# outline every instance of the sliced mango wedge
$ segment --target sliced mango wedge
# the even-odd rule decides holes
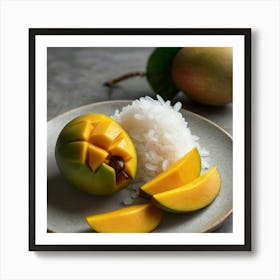
[[[97,232],[104,233],[145,233],[153,231],[159,224],[162,218],[162,210],[158,208],[151,203],[144,203],[126,207],[111,211],[99,214],[86,217],[86,220],[90,227]]]
[[[197,210],[207,206],[214,201],[218,194],[220,190],[221,184],[221,177],[217,167],[215,165],[201,176],[189,183],[171,190],[160,193],[153,195],[152,200],[153,203],[160,208],[170,212],[187,212]]]
[[[175,188],[183,185],[193,180],[199,176],[201,171],[201,162],[200,155],[196,147],[195,147],[187,153],[187,154],[170,166],[163,172],[145,184],[140,188],[140,195],[144,197],[149,197],[155,194]]]

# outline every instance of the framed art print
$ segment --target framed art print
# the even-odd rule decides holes
[[[92,250],[167,251],[197,250],[202,251],[251,251],[251,30],[247,28],[213,29],[29,29],[29,148],[29,251],[53,250],[86,251]]]

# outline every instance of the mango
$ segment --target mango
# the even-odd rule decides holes
[[[217,167],[214,166],[199,177],[189,183],[171,190],[163,192],[153,195],[152,201],[155,205],[164,210],[171,212],[178,212],[182,213],[197,210],[205,207],[212,203],[217,196],[220,190],[221,184],[221,177]]]
[[[201,160],[200,155],[196,147],[194,147],[180,159],[173,164],[168,167],[165,171],[161,173],[150,181],[140,187],[140,195],[144,197],[149,197],[157,193],[163,192],[183,185],[191,181],[199,176],[201,171]]]
[[[159,224],[162,218],[162,211],[151,203],[144,203],[142,204],[138,204],[95,215],[87,216],[86,220],[90,227],[97,232],[104,233],[145,233],[150,232],[156,228]]]
[[[107,195],[115,193],[129,184],[136,177],[137,163],[137,152],[131,139],[124,129],[115,121],[110,117],[103,114],[84,114],[72,120],[63,128],[58,137],[55,149],[55,156],[58,167],[61,173],[72,185],[85,192],[96,195]]]
[[[142,71],[128,73],[104,83],[104,85],[111,87],[119,82],[132,77],[141,76],[146,76],[148,82],[154,93],[158,94],[166,100],[172,100],[180,91],[191,99],[203,105],[216,106],[222,106],[232,102],[233,57],[233,47],[159,47],[154,49],[148,59],[146,66],[146,73]]]
[[[173,81],[177,88],[190,98],[195,101],[202,104],[216,106],[224,105],[232,102],[232,66],[233,62],[232,55],[232,47],[185,47],[178,52],[173,59],[171,70],[172,81]]]

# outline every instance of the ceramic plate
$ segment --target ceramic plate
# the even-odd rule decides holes
[[[55,160],[54,152],[56,142],[58,135],[67,122],[79,115],[93,112],[111,115],[117,110],[127,105],[132,101],[110,101],[106,102],[92,104],[75,109],[63,114],[48,122],[47,179],[47,216],[48,230],[52,232],[70,232],[74,233],[83,232],[92,232],[85,220],[85,216],[120,208],[123,202],[128,197],[128,190],[125,189],[109,197],[97,197],[80,192],[66,182],[59,172]],[[187,121],[193,134],[200,138],[199,142],[201,146],[210,152],[210,160],[211,166],[217,165],[221,174],[222,182],[221,190],[218,196],[211,205],[205,208],[191,213],[185,214],[164,213],[163,219],[161,223],[154,232],[176,233],[180,232],[184,233],[197,232],[211,232],[221,224],[232,212],[232,137],[215,124],[200,116],[182,109],[181,112]],[[134,202],[141,202],[141,199],[137,200]]]

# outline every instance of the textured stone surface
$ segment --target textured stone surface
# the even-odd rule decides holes
[[[48,48],[48,120],[64,112],[83,105],[109,100],[126,99],[135,99],[144,95],[151,95],[152,91],[146,81],[145,77],[138,77],[127,80],[112,88],[105,87],[103,83],[109,79],[114,78],[131,71],[145,70],[145,65],[152,48],[58,48]]]
[[[47,105],[48,107],[47,116],[49,120],[63,113],[75,108],[92,103],[100,102],[109,100],[134,99],[147,95],[154,97],[155,95],[147,82],[145,77],[136,77],[122,82],[112,88],[105,87],[103,83],[108,80],[133,71],[145,71],[146,63],[149,56],[153,48],[69,48],[53,48],[48,48],[47,55],[47,84],[48,88]],[[215,107],[207,107],[195,104],[181,93],[174,98],[174,102],[179,101],[183,102],[183,108],[201,115],[214,122],[223,128],[232,135],[232,106],[230,105],[221,108]],[[216,232],[232,232],[232,216],[230,216],[221,227],[216,230]]]

